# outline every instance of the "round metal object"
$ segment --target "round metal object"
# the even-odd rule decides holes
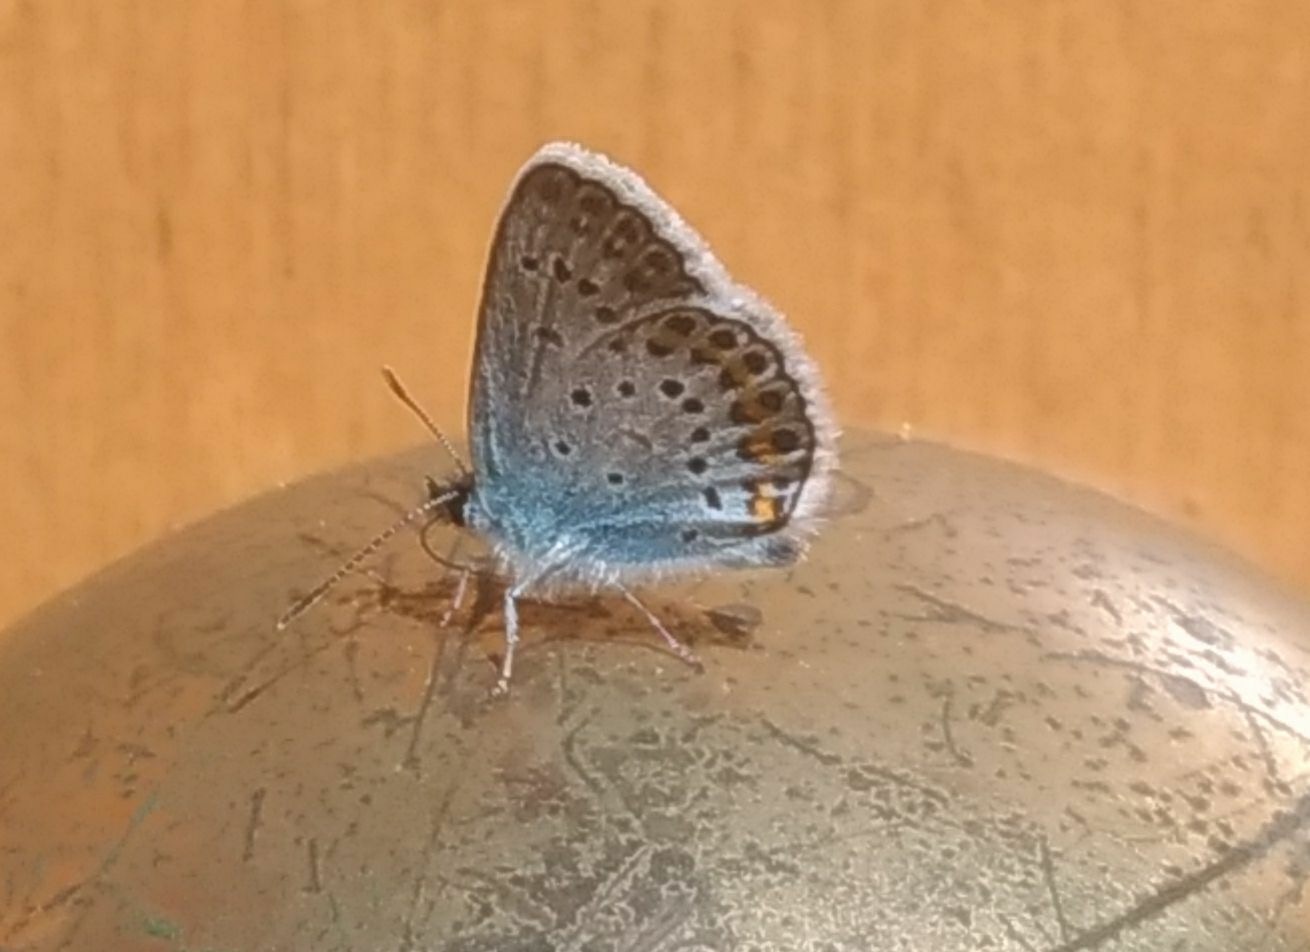
[[[1239,562],[1117,502],[1018,466],[929,444],[858,433],[846,440],[836,512],[807,561],[793,570],[729,575],[647,593],[648,603],[705,661],[701,673],[672,658],[638,612],[615,598],[524,608],[525,643],[509,698],[490,699],[501,632],[496,583],[481,578],[449,618],[455,579],[406,536],[283,633],[272,624],[289,601],[422,495],[422,474],[440,455],[426,448],[270,493],[163,540],[53,601],[0,638],[0,950],[532,952],[547,950],[866,952],[870,950],[1300,952],[1310,947],[1310,702],[1310,609]],[[427,536],[438,553],[453,539],[444,528]]]

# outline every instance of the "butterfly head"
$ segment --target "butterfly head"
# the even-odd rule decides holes
[[[438,519],[462,528],[467,525],[469,503],[474,490],[474,477],[472,473],[466,472],[444,482],[439,482],[431,477],[427,477],[426,484],[429,502],[446,498],[432,509],[433,515]]]

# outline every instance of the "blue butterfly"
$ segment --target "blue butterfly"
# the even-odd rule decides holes
[[[283,617],[294,617],[402,526],[430,512],[487,539],[508,582],[504,597],[505,650],[495,691],[508,690],[519,633],[517,602],[524,597],[546,599],[579,592],[616,591],[641,610],[680,658],[695,658],[631,592],[630,586],[727,568],[788,565],[800,558],[828,492],[836,457],[836,432],[817,370],[782,317],[752,291],[734,282],[695,232],[635,174],[577,145],[553,142],[539,150],[518,173],[494,235],[481,303],[472,371],[469,421],[472,468],[433,488],[427,501],[377,539]],[[393,389],[417,410],[392,377]]]

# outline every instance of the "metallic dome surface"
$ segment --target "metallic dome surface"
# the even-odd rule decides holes
[[[1242,562],[1122,504],[1024,467],[923,442],[857,432],[846,437],[834,514],[804,563],[792,570],[731,574],[644,592],[648,604],[701,655],[703,673],[679,663],[630,605],[608,598],[524,607],[525,637],[509,698],[490,699],[501,637],[497,583],[480,578],[460,611],[447,615],[456,581],[407,534],[282,633],[273,624],[288,603],[419,498],[440,453],[427,447],[273,491],[159,541],[42,607],[0,638],[0,950],[424,952],[869,952],[1111,952],[1305,952],[1310,946],[1310,608]],[[449,550],[452,530],[427,533],[433,551]]]

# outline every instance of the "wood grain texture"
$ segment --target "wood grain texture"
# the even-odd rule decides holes
[[[306,0],[0,0],[0,522],[7,528],[7,570],[0,574],[0,623],[162,531],[281,481],[420,438],[376,374],[390,362],[439,419],[460,421],[484,249],[511,174],[542,140],[573,137],[636,167],[698,226],[737,275],[774,300],[806,335],[845,421],[897,426],[1037,463],[1188,521],[1300,585],[1310,584],[1310,11],[1305,2],[838,2]]]

